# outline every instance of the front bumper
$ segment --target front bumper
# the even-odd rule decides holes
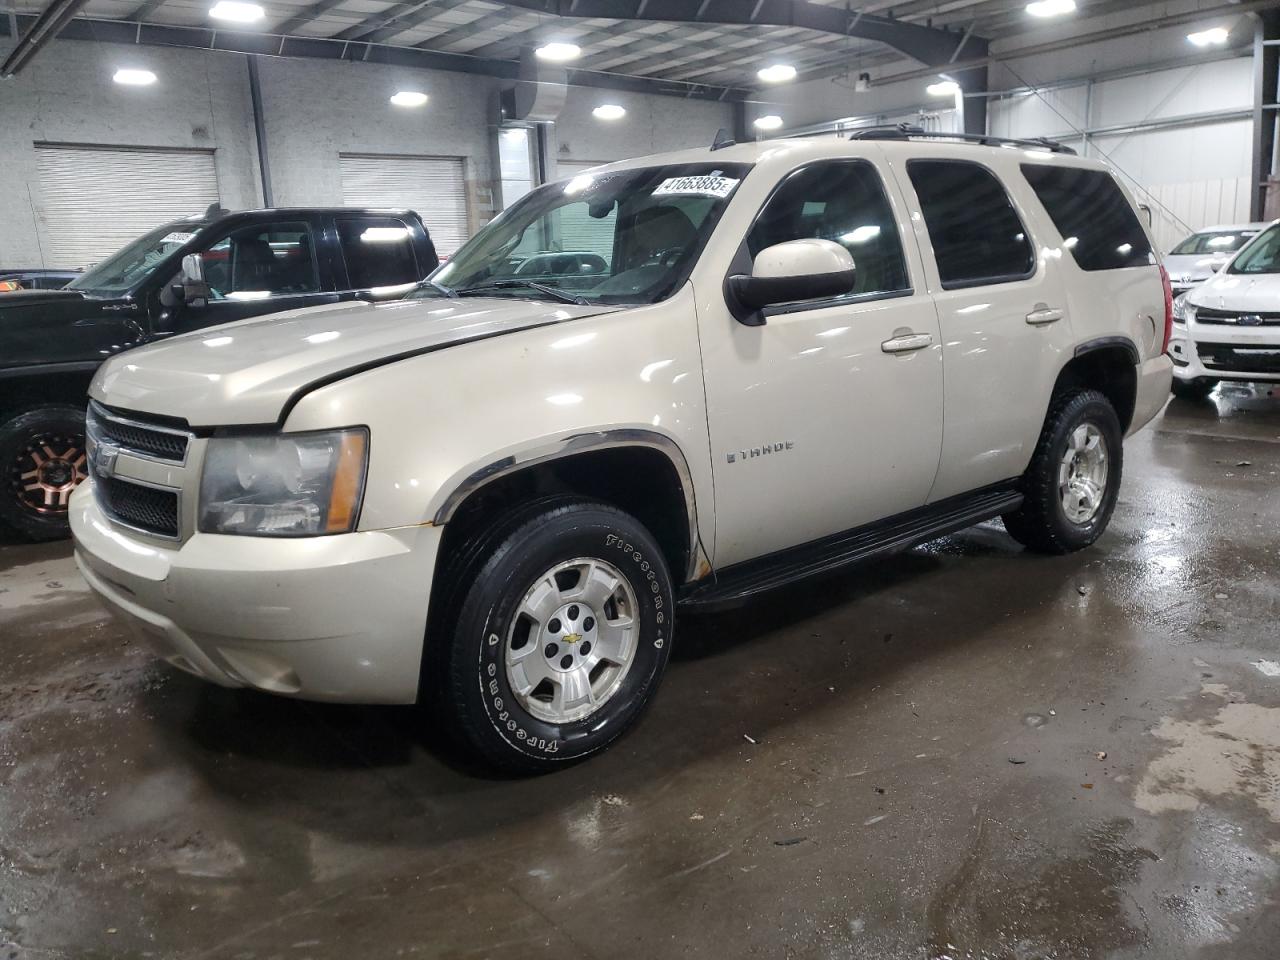
[[[1174,365],[1173,377],[1185,381],[1204,378],[1251,381],[1280,381],[1280,327],[1243,328],[1220,324],[1204,325],[1192,323],[1174,325],[1168,351]]]
[[[195,534],[179,547],[157,546],[120,530],[101,512],[90,480],[77,489],[69,507],[77,563],[89,584],[112,611],[132,626],[138,637],[172,665],[225,687],[246,687],[312,700],[359,703],[411,703],[416,699],[431,583],[442,528],[427,525],[322,537],[283,539]]]

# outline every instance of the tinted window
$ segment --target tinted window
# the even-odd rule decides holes
[[[274,295],[319,292],[319,285],[308,224],[301,222],[283,222],[247,226],[234,231],[200,253],[203,263],[205,280],[209,285],[212,299],[260,299]]]
[[[835,161],[811,164],[790,174],[764,206],[747,237],[748,250],[753,258],[766,247],[791,240],[815,238],[831,240],[844,246],[853,258],[856,269],[854,295],[901,291],[909,288],[902,248],[893,215],[880,179],[872,166],[864,161]]]
[[[350,288],[357,290],[416,282],[426,273],[417,264],[414,250],[413,235],[409,227],[399,219],[382,217],[339,218],[336,222],[341,246],[347,269]]]
[[[1003,186],[987,168],[969,161],[935,160],[912,160],[907,163],[908,174],[918,197],[944,289],[1002,282],[1025,278],[1034,271],[1034,252],[1024,228]]]
[[[1037,164],[1023,164],[1022,171],[1056,226],[1077,263],[1083,270],[1090,271],[1147,265],[1154,262],[1149,242],[1136,215],[1119,187],[1107,172]]]

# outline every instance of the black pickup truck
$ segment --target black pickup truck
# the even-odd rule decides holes
[[[108,357],[141,344],[206,327],[285,310],[364,297],[392,296],[431,273],[439,263],[434,246],[419,216],[412,211],[347,208],[284,208],[229,212],[214,206],[201,215],[160,226],[75,278],[65,289],[10,292],[0,298],[0,525],[30,540],[57,539],[68,534],[67,507],[71,491],[85,476],[84,411],[88,386],[97,367]]]

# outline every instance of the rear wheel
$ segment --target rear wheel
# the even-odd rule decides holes
[[[1032,461],[1023,479],[1024,505],[1002,518],[1008,533],[1025,546],[1039,552],[1060,554],[1078,550],[1093,543],[1107,527],[1117,499],[1122,473],[1122,430],[1113,407],[1102,393],[1087,389],[1062,392],[1053,401]]]
[[[485,543],[466,569],[457,572],[459,589],[442,628],[445,717],[464,745],[491,766],[513,772],[542,772],[579,760],[608,746],[635,723],[654,693],[670,652],[673,602],[672,586],[659,545],[637,520],[612,506],[574,499],[561,500],[510,519],[483,535]]]
[[[68,504],[71,493],[87,476],[84,410],[68,405],[50,405],[29,410],[0,425],[0,467],[3,471],[3,488],[0,492],[0,521],[28,540],[39,541],[65,538],[69,535]]]
[[[1174,396],[1186,399],[1206,399],[1218,384],[1219,380],[1203,377],[1187,380],[1173,379],[1171,389]]]

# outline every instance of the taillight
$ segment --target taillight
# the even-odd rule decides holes
[[[1160,265],[1160,271],[1163,285],[1165,314],[1163,343],[1161,353],[1167,353],[1171,337],[1173,322],[1173,294],[1170,276],[1164,266]]]

